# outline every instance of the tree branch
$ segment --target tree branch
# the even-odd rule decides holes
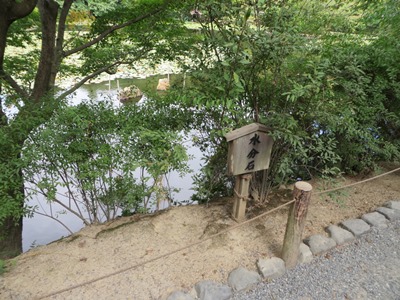
[[[70,234],[73,234],[73,231],[69,229],[66,225],[55,217],[51,215],[46,214],[48,213],[43,213],[36,211],[33,213],[47,217],[51,219],[52,219],[60,224],[68,231],[69,231]]]
[[[74,1],[72,0],[65,0],[62,7],[58,23],[56,43],[55,50],[54,63],[52,69],[52,81],[55,82],[55,79],[61,63],[62,62],[63,54],[63,47],[65,36],[66,21],[71,7]]]
[[[122,65],[131,64],[138,60],[142,58],[144,54],[148,52],[149,51],[145,48],[144,48],[139,51],[134,58],[131,58],[127,60],[119,60],[115,62],[97,70],[91,74],[83,78],[71,88],[65,91],[60,95],[58,96],[56,100],[61,100],[75,91],[88,81],[94,78],[102,73],[107,71],[116,66]]]
[[[161,6],[154,10],[149,12],[134,19],[132,19],[124,23],[117,25],[111,27],[92,40],[88,42],[87,43],[75,48],[68,51],[65,51],[63,56],[66,57],[79,52],[95,44],[96,44],[115,31],[126,27],[139,22],[154,15],[155,15],[160,12],[168,5],[170,1],[165,1],[165,3]]]
[[[65,91],[60,95],[57,98],[57,100],[61,100],[75,91],[88,81],[94,78],[100,74],[107,71],[108,70],[113,67],[121,64],[123,62],[118,61],[97,70],[91,74],[83,78],[71,88]]]
[[[8,13],[8,19],[12,22],[18,19],[24,18],[25,17],[31,13],[37,4],[38,0],[26,0],[22,1],[4,1],[7,2],[1,1],[0,2],[2,7],[5,8]]]
[[[28,181],[31,183],[35,185],[36,185],[37,189],[32,188],[30,189],[42,195],[48,199],[46,200],[52,202],[56,203],[65,209],[69,212],[76,216],[86,225],[90,225],[90,223],[85,219],[83,215],[78,213],[74,210],[66,205],[60,200],[59,200],[56,198],[51,199],[46,191],[42,188],[38,187],[36,183],[33,181]]]
[[[3,70],[0,70],[0,81],[1,79],[3,80],[11,86],[14,90],[20,97],[25,99],[29,98],[29,94],[23,89],[21,87],[12,77]]]
[[[3,106],[1,102],[2,101],[0,98],[0,128],[7,125],[8,123],[8,119],[4,111],[3,110]]]

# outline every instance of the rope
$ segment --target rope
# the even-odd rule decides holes
[[[380,177],[382,177],[392,173],[396,172],[400,170],[400,167],[395,169],[384,173],[367,179],[354,183],[339,187],[330,189],[315,193],[315,195],[318,195],[331,192],[338,190],[347,188],[360,184],[370,181],[371,181]]]
[[[179,248],[175,250],[134,265],[104,275],[78,284],[72,285],[69,287],[35,298],[39,300],[51,297],[89,284],[123,273],[137,268],[167,257],[192,247],[199,245],[216,237],[227,233],[235,229],[250,223],[254,221],[272,213],[278,210],[295,202],[295,200],[291,200],[291,201],[272,209],[253,218],[242,222],[232,226],[222,231],[212,235],[204,239],[187,245]],[[327,190],[315,193],[317,195],[327,193],[341,189],[343,189],[367,182],[387,175],[396,172],[400,170],[399,168],[387,172],[368,179],[364,180],[351,184],[340,187]]]
[[[150,263],[158,260],[172,255],[197,245],[201,244],[218,236],[226,233],[239,227],[254,221],[255,220],[272,213],[283,207],[288,205],[294,202],[294,200],[288,202],[269,211],[250,219],[232,226],[227,229],[220,232],[212,235],[203,240],[192,243],[182,247],[170,252],[153,258],[137,264],[119,270],[99,277],[94,279],[90,280],[77,284],[71,286],[37,298],[35,299],[43,299],[75,289],[110,277],[123,273],[127,271],[132,270]]]

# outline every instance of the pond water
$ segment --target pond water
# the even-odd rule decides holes
[[[76,104],[82,101],[90,99],[96,99],[100,100],[106,97],[111,97],[116,105],[121,105],[117,98],[117,90],[133,84],[138,86],[142,91],[156,89],[158,79],[167,77],[164,75],[150,77],[145,79],[119,79],[85,85],[76,91],[75,95],[71,100],[71,104]],[[23,250],[24,252],[35,246],[47,244],[62,237],[68,236],[70,234],[68,230],[55,220],[41,215],[36,214],[31,218],[24,218],[23,226]],[[188,137],[186,144],[188,150],[188,154],[192,157],[188,164],[190,168],[194,171],[181,178],[177,172],[172,172],[167,179],[171,187],[180,189],[180,191],[172,195],[173,200],[182,203],[188,201],[193,193],[192,186],[193,181],[192,176],[201,168],[201,160],[202,154],[198,148],[194,147]],[[78,231],[84,226],[81,220],[76,216],[70,213],[64,214],[57,214],[57,219],[74,232]],[[49,207],[44,199],[38,196],[30,201],[28,205],[38,205],[43,210],[49,211]],[[172,85],[174,81],[179,80],[179,76],[173,75],[169,77]],[[61,207],[53,206],[53,211],[61,211]],[[167,206],[164,202],[164,208]]]

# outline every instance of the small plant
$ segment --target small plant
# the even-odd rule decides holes
[[[0,276],[7,272],[9,272],[11,268],[16,266],[17,262],[16,259],[8,259],[6,260],[0,259]]]
[[[326,195],[326,201],[330,200],[337,203],[341,208],[345,208],[346,206],[346,201],[345,201],[349,196],[349,190],[347,189],[341,189],[336,191],[328,192]],[[336,188],[340,187],[343,183],[344,179],[340,180],[340,178],[326,178],[322,183],[322,190],[327,190]]]
[[[6,263],[5,261],[0,259],[0,275],[4,274],[6,271]]]
[[[345,201],[349,196],[349,192],[345,189],[341,190],[335,191],[334,192],[328,193],[328,197],[332,200],[337,203],[340,208],[345,208],[346,206],[346,201]]]
[[[5,267],[5,261],[4,260],[0,260],[0,275],[4,273],[6,268]]]

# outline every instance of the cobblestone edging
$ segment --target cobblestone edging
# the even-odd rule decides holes
[[[337,225],[332,225],[325,229],[330,236],[314,235],[304,239],[304,243],[300,247],[299,264],[306,264],[311,262],[315,256],[319,256],[323,254],[337,246],[352,242],[364,234],[370,231],[372,227],[383,229],[388,227],[389,221],[400,220],[400,201],[389,201],[382,207],[377,208],[374,212],[365,214],[359,219],[352,219],[346,220]],[[234,292],[246,291],[262,280],[269,281],[282,276],[286,271],[284,260],[276,257],[266,259],[260,258],[257,262],[258,272],[248,270],[242,267],[232,270],[227,279],[227,284],[222,284],[207,280],[196,283],[194,289],[188,293],[181,291],[176,291],[169,295],[165,300],[192,300],[196,299],[205,300],[217,300],[232,299]]]

